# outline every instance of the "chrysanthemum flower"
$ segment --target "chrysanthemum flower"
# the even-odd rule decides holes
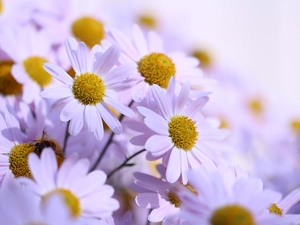
[[[161,39],[155,32],[148,32],[147,40],[138,25],[133,25],[133,39],[136,45],[132,45],[128,38],[116,29],[112,29],[108,32],[112,40],[120,45],[123,52],[129,60],[136,62],[136,70],[138,82],[132,89],[132,98],[136,101],[142,101],[148,94],[149,87],[155,84],[165,89],[168,87],[168,84],[171,77],[175,77],[177,82],[181,83],[181,84],[188,80],[195,86],[199,86],[203,85],[203,80],[204,80],[202,72],[197,66],[199,61],[192,57],[187,57],[183,52],[177,52],[165,53]]]
[[[114,133],[119,134],[122,132],[122,127],[119,121],[109,108],[110,107],[127,116],[134,116],[134,112],[120,101],[117,92],[130,87],[131,80],[127,78],[132,74],[132,65],[131,64],[114,67],[118,60],[120,53],[120,48],[114,45],[103,53],[99,53],[95,56],[96,46],[90,53],[87,47],[83,42],[77,43],[74,38],[69,38],[66,43],[66,47],[69,58],[76,74],[74,79],[69,76],[64,70],[57,66],[46,62],[44,67],[47,72],[60,81],[67,85],[67,87],[55,88],[47,89],[41,92],[42,97],[55,99],[57,100],[53,105],[54,108],[58,106],[63,107],[60,115],[60,119],[65,122],[70,121],[69,131],[71,135],[77,135],[82,129],[84,122],[87,126],[89,131],[93,133],[97,139],[101,140],[104,134],[102,118]]]
[[[171,79],[169,86],[166,92],[157,85],[153,85],[152,94],[158,109],[158,113],[144,107],[138,107],[139,112],[145,117],[144,122],[151,129],[157,133],[149,138],[144,147],[149,151],[147,159],[155,159],[162,158],[163,165],[167,168],[166,175],[166,180],[172,183],[178,180],[180,176],[184,185],[188,181],[186,173],[189,168],[196,169],[201,163],[206,162],[210,163],[219,161],[219,156],[214,150],[209,147],[209,142],[215,142],[223,139],[227,134],[227,132],[213,128],[200,112],[201,109],[208,100],[207,96],[199,98],[193,101],[189,101],[189,97],[190,87],[188,83],[184,84],[178,96],[174,95],[175,84],[175,80]]]
[[[186,224],[195,224],[195,221],[200,224],[205,225],[279,225],[296,224],[299,218],[295,217],[282,217],[273,213],[269,213],[268,209],[272,203],[280,198],[280,193],[269,190],[263,190],[262,182],[259,179],[250,177],[237,177],[229,186],[227,183],[227,177],[215,171],[204,170],[202,167],[200,170],[192,171],[189,175],[189,182],[197,192],[197,195],[186,193],[181,196],[183,201],[182,214],[183,218],[186,220]]]
[[[65,159],[59,170],[53,149],[47,148],[43,150],[40,158],[35,154],[30,154],[28,159],[30,169],[34,179],[34,181],[29,179],[21,179],[22,182],[34,191],[42,203],[50,197],[55,194],[61,195],[70,210],[73,217],[84,220],[90,220],[104,218],[111,216],[112,212],[119,207],[118,201],[112,198],[114,190],[111,186],[104,184],[106,180],[106,174],[98,169],[88,174],[89,166],[89,161],[86,159],[82,159],[76,160],[75,156]]]
[[[161,179],[142,173],[137,172],[133,174],[136,179],[129,187],[139,193],[136,197],[135,201],[140,207],[147,208],[152,210],[147,219],[152,222],[162,222],[162,224],[181,224],[180,211],[181,203],[182,203],[179,196],[179,192],[191,192],[191,187],[182,185],[179,181],[173,184],[169,183],[162,178],[165,178],[165,169],[161,164],[156,167],[162,177]]]
[[[23,87],[22,100],[29,104],[33,102],[33,100],[40,96],[38,95],[42,88],[50,86],[56,82],[43,68],[43,64],[46,62],[54,62],[54,52],[52,48],[53,43],[46,30],[37,30],[34,26],[29,26],[16,27],[8,29],[7,27],[1,29],[1,36],[0,45],[4,52],[11,58],[14,63],[11,63],[11,73],[18,83],[20,83]]]
[[[63,201],[59,195],[54,195],[49,198],[41,208],[39,203],[36,199],[33,193],[29,191],[25,188],[20,188],[11,183],[1,188],[0,189],[0,212],[1,224],[17,225],[24,224],[32,224],[55,225],[59,224],[70,225],[84,225],[81,221],[77,220],[71,216],[68,207],[66,207]]]

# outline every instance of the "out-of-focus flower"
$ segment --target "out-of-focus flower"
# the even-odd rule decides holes
[[[104,184],[106,180],[106,174],[99,170],[88,173],[89,165],[89,161],[86,159],[82,159],[76,160],[76,157],[70,157],[64,161],[59,170],[53,149],[45,148],[42,152],[40,158],[34,154],[30,154],[28,158],[30,170],[33,176],[34,180],[20,178],[23,183],[32,189],[42,203],[53,195],[59,194],[65,201],[64,203],[68,206],[73,217],[85,221],[94,220],[111,216],[112,212],[119,207],[119,202],[110,197],[113,195],[114,190],[111,186]]]
[[[192,186],[197,192],[197,197],[193,194],[187,193],[181,196],[183,204],[182,211],[182,215],[186,221],[186,224],[193,224],[196,220],[199,224],[208,225],[237,225],[241,224],[258,225],[274,225],[297,224],[299,217],[290,217],[280,216],[269,212],[268,208],[270,207],[273,202],[277,202],[282,197],[280,193],[269,190],[263,190],[262,182],[259,179],[250,177],[237,177],[229,183],[227,183],[226,174],[218,173],[216,169],[207,169],[203,167],[198,170],[190,172],[189,177],[189,181]]]
[[[200,112],[201,109],[208,100],[207,96],[201,97],[189,103],[189,97],[190,87],[188,83],[184,84],[178,96],[174,94],[175,84],[175,80],[171,78],[167,92],[157,85],[153,85],[152,94],[157,107],[158,114],[150,109],[143,107],[138,107],[139,112],[145,117],[144,123],[157,134],[150,136],[144,147],[150,152],[147,155],[149,159],[155,159],[162,158],[163,165],[167,168],[166,175],[166,180],[172,183],[176,181],[181,177],[183,183],[186,184],[188,180],[186,174],[189,168],[195,169],[202,163],[208,163],[217,162],[220,160],[218,155],[214,150],[209,147],[209,142],[213,142],[221,140],[229,133],[213,128]]]
[[[45,68],[52,76],[67,85],[66,87],[47,89],[41,92],[41,97],[56,99],[56,101],[53,105],[54,108],[58,106],[63,107],[60,115],[60,119],[65,122],[70,121],[69,131],[71,135],[77,135],[82,129],[85,122],[89,131],[93,133],[98,140],[103,139],[104,131],[102,118],[114,133],[119,134],[122,132],[122,127],[119,121],[109,108],[109,106],[113,108],[117,111],[125,115],[130,116],[134,115],[133,111],[126,106],[119,100],[118,91],[129,88],[132,80],[128,79],[132,73],[132,65],[122,65],[114,67],[118,60],[120,54],[120,50],[118,46],[113,46],[103,53],[99,53],[95,56],[96,46],[89,52],[88,48],[83,42],[77,43],[74,38],[69,38],[66,43],[68,55],[76,74],[74,79],[69,76],[64,70],[57,66],[52,64],[46,63]]]

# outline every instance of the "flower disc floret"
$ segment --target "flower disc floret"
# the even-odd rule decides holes
[[[55,194],[59,194],[62,198],[66,204],[69,208],[71,213],[74,217],[77,217],[81,215],[81,211],[80,202],[78,198],[69,190],[61,188],[58,188],[48,193],[43,197],[43,201],[45,201],[51,196]]]
[[[12,61],[8,60],[3,60],[5,61],[0,61],[0,93],[4,95],[17,95],[21,93],[22,89],[22,85],[17,82],[14,78],[11,73],[11,69],[14,63]],[[0,5],[0,12],[1,10],[1,3]]]
[[[281,209],[274,203],[275,204],[273,204],[268,208],[270,213],[276,214],[279,215],[283,215],[283,213]]]
[[[3,11],[3,5],[2,0],[0,0],[0,15]]]
[[[169,130],[168,129],[170,138],[171,137],[172,141],[176,147],[184,150],[187,151],[191,150],[195,145],[198,139],[198,133],[195,125],[195,121],[186,116],[173,116],[168,124]]]
[[[210,224],[213,225],[255,225],[255,223],[252,214],[245,208],[239,205],[232,204],[234,205],[227,205],[216,210],[213,214],[210,219]]]
[[[81,41],[85,42],[87,46],[91,48],[95,45],[100,43],[100,42],[104,37],[105,33],[103,24],[99,21],[91,17],[83,17],[79,19],[78,19],[73,23],[71,28],[74,35],[77,38]]]
[[[43,66],[46,61],[47,63],[47,60],[41,57],[35,56],[33,56],[28,58],[23,61],[23,65],[25,69],[25,70],[31,78],[33,80],[41,86],[43,87],[46,86],[51,83],[52,79],[52,76],[44,70]]]
[[[72,87],[72,91],[74,95],[75,98],[84,105],[95,105],[103,101],[103,98],[105,94],[105,89],[106,89],[105,85],[103,81],[100,77],[95,74],[91,73],[85,73],[78,76],[76,77]]]
[[[30,178],[32,178],[32,175],[29,168],[28,163],[28,154],[34,151],[34,146],[30,143],[23,143],[25,144],[20,144],[13,147],[10,152],[9,157],[10,169],[15,177],[20,177],[24,176]]]
[[[172,76],[175,76],[176,70],[175,65],[169,57],[164,54],[160,53],[150,53],[139,60],[138,65],[138,70],[143,77],[145,78],[145,82],[149,83],[151,85],[156,84],[163,88],[167,88],[168,86],[169,81]]]
[[[176,195],[172,192],[168,192],[168,197],[170,202],[177,208],[181,206],[181,202],[177,195]]]

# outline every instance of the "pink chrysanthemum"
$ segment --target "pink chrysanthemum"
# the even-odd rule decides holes
[[[252,177],[242,176],[236,176],[235,180],[228,181],[225,173],[221,174],[216,170],[208,170],[203,167],[200,170],[189,172],[189,182],[197,192],[196,196],[190,193],[186,193],[181,196],[183,202],[182,215],[185,220],[185,224],[195,224],[196,220],[198,224],[207,225],[286,225],[297,224],[299,217],[282,217],[273,213],[269,213],[268,209],[273,201],[277,202],[280,198],[281,194],[277,192],[269,190],[264,190],[261,180]]]
[[[193,101],[189,99],[190,87],[188,83],[184,84],[178,96],[174,95],[175,84],[175,80],[171,79],[169,86],[166,92],[157,85],[153,85],[152,93],[155,102],[158,108],[158,113],[144,107],[138,107],[139,112],[145,117],[144,121],[147,126],[156,133],[149,138],[144,147],[149,151],[148,155],[148,159],[155,159],[162,158],[163,165],[167,168],[166,175],[166,180],[172,183],[178,180],[180,176],[185,185],[188,180],[186,174],[189,168],[196,169],[201,163],[206,162],[210,163],[219,161],[219,156],[214,150],[209,147],[209,142],[213,142],[221,140],[226,136],[228,132],[213,128],[200,112],[201,109],[208,100],[208,97],[204,96]]]
[[[139,102],[143,100],[148,94],[150,86],[154,84],[158,85],[163,88],[167,88],[170,77],[176,77],[176,81],[182,84],[188,80],[193,84],[193,87],[198,88],[204,84],[204,78],[202,72],[198,67],[199,61],[192,57],[188,57],[182,52],[175,52],[165,53],[162,39],[154,32],[150,31],[146,38],[138,25],[133,25],[133,35],[134,45],[129,41],[127,37],[116,29],[111,29],[108,33],[112,41],[118,43],[121,47],[125,57],[124,56],[123,60],[135,61],[136,65],[136,71],[138,83],[132,88],[132,97],[134,100]]]
[[[96,218],[105,218],[111,215],[114,210],[118,209],[119,205],[118,201],[112,198],[111,197],[115,190],[110,186],[105,184],[106,178],[106,174],[98,169],[88,174],[89,165],[89,161],[85,159],[76,160],[76,157],[68,157],[63,163],[59,169],[58,167],[54,151],[49,148],[45,148],[42,152],[40,159],[36,154],[30,154],[28,160],[30,169],[34,179],[34,181],[29,179],[19,179],[25,184],[34,191],[41,201],[41,203],[54,194],[58,194],[62,196],[70,210],[73,217],[84,220],[93,220]]]
[[[85,122],[89,131],[93,133],[98,140],[102,140],[104,133],[102,118],[114,133],[119,134],[122,132],[122,127],[119,121],[109,108],[110,107],[127,116],[133,116],[134,114],[132,110],[126,106],[119,100],[118,91],[124,90],[130,86],[131,82],[128,78],[132,73],[132,66],[131,64],[114,67],[118,60],[120,53],[120,47],[113,45],[105,53],[96,52],[97,45],[89,52],[88,48],[83,42],[77,43],[74,38],[69,38],[66,43],[66,47],[69,58],[76,74],[74,79],[69,76],[63,69],[53,64],[45,63],[44,67],[47,72],[60,81],[66,84],[66,87],[46,89],[40,94],[42,97],[56,99],[58,100],[51,106],[55,107],[63,107],[60,115],[60,119],[65,122],[70,121],[69,131],[71,135],[77,135],[82,129]]]

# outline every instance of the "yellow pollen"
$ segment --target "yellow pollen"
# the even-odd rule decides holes
[[[52,80],[52,76],[44,70],[43,65],[47,60],[41,57],[35,56],[33,56],[28,58],[23,61],[23,65],[25,69],[25,70],[31,78],[33,80],[38,84],[43,87],[48,85],[50,84]]]
[[[95,74],[91,73],[85,73],[76,77],[74,82],[73,85],[72,90],[75,98],[80,101],[83,105],[95,105],[98,103],[103,101],[103,97],[105,96],[105,89],[106,89],[105,85],[103,81],[100,77]]]
[[[293,131],[298,135],[300,134],[300,120],[299,119],[297,120],[298,119],[291,121],[290,125]]]
[[[138,22],[139,24],[144,26],[148,28],[152,28],[152,29],[156,27],[157,23],[157,22],[154,17],[153,17],[149,15],[142,15],[138,18]]]
[[[21,93],[22,89],[22,85],[17,82],[14,78],[11,73],[11,69],[13,65],[13,62],[9,60],[4,60],[6,61],[0,61],[0,93],[4,95],[17,95]],[[1,4],[0,5],[0,10],[1,8]]]
[[[42,197],[42,201],[45,202],[51,195],[56,194],[60,195],[63,199],[66,204],[69,208],[71,213],[74,217],[77,217],[81,215],[81,211],[80,202],[77,196],[74,195],[70,190],[61,188],[56,188],[58,189],[55,189],[50,192],[49,192]]]
[[[258,99],[254,99],[249,102],[249,106],[250,110],[254,113],[252,114],[259,115],[263,113],[263,107],[262,102]]]
[[[255,222],[251,213],[245,208],[241,206],[233,204],[234,205],[230,205],[224,206],[216,210],[213,214],[210,219],[210,224],[213,225],[255,225]]]
[[[79,19],[78,19],[73,23],[71,28],[73,33],[75,37],[81,41],[85,42],[87,46],[91,48],[95,45],[100,43],[104,36],[105,35],[104,26],[101,22],[91,17],[83,17]]]
[[[169,200],[176,208],[180,207],[181,203],[181,202],[177,195],[176,195],[172,192],[168,192],[168,196]]]
[[[283,213],[282,211],[275,203],[273,204],[268,208],[270,213],[277,214],[277,215],[281,215],[282,217]]]
[[[156,84],[163,88],[167,88],[168,86],[169,81],[172,76],[175,76],[176,70],[175,66],[171,59],[167,56],[161,53],[150,53],[139,60],[138,65],[138,70],[143,77],[145,78],[145,82],[149,83],[151,85]]]
[[[188,151],[192,149],[196,143],[198,139],[198,133],[196,129],[195,122],[188,117],[186,116],[174,116],[168,124],[169,130],[168,129],[170,138],[171,137],[172,141],[176,147],[182,149],[186,151]]]
[[[0,0],[0,15],[3,11],[3,5],[2,0]]]
[[[14,177],[20,177],[24,176],[32,179],[32,175],[29,168],[28,163],[28,154],[34,151],[34,146],[30,143],[23,143],[25,144],[20,144],[13,147],[10,152],[9,155],[10,170],[11,170],[14,175]]]
[[[192,55],[200,61],[200,67],[207,68],[209,68],[211,66],[212,62],[212,60],[209,54],[208,53],[208,52],[201,50],[196,50]]]

